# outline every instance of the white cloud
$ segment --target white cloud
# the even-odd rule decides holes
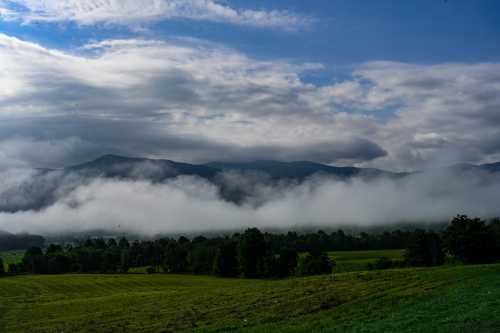
[[[132,182],[112,180],[98,180],[77,186],[70,191],[63,191],[55,204],[43,210],[12,213],[0,213],[0,229],[12,232],[29,232],[46,234],[103,230],[116,233],[131,232],[149,236],[164,233],[240,230],[249,227],[267,228],[320,227],[367,226],[422,222],[445,222],[459,213],[488,218],[500,215],[498,202],[500,179],[492,177],[486,180],[474,174],[458,175],[441,173],[437,174],[419,174],[399,180],[380,179],[372,181],[337,182],[330,179],[311,180],[299,185],[276,187],[267,187],[257,192],[264,197],[263,203],[257,206],[245,204],[237,205],[219,199],[217,187],[203,180],[186,176],[160,185],[141,181]],[[5,189],[18,174],[0,174],[1,189]],[[6,196],[11,202],[16,196],[16,191],[0,192],[0,204]],[[23,193],[19,193],[16,200],[22,202]]]
[[[304,70],[316,70],[318,66],[311,64],[293,64],[282,61],[258,61],[230,49],[197,41],[174,40],[169,42],[134,40],[117,40],[92,43],[82,48],[83,54],[68,54],[48,49],[0,34],[0,70],[8,74],[0,77],[0,85],[10,88],[0,93],[0,109],[4,118],[15,119],[26,117],[76,117],[104,121],[111,125],[117,122],[135,122],[137,132],[142,122],[145,132],[152,133],[153,127],[157,136],[173,135],[186,138],[194,138],[221,145],[239,146],[241,150],[259,152],[252,147],[279,147],[297,157],[308,157],[290,151],[299,139],[303,147],[321,143],[321,156],[331,155],[330,160],[335,160],[335,154],[341,154],[343,159],[349,160],[349,154],[344,147],[356,148],[351,160],[365,160],[361,149],[357,149],[356,143],[364,145],[368,142],[369,160],[377,150],[364,138],[351,133],[335,133],[335,129],[324,126],[325,121],[334,122],[329,108],[316,108],[316,101],[308,96],[314,93],[315,87],[301,81],[300,76]],[[226,153],[222,151],[215,157],[221,158]],[[63,137],[77,135],[68,132]],[[63,124],[54,131],[62,131]],[[311,137],[311,131],[315,131],[317,136]],[[187,155],[180,159],[194,159]],[[330,149],[325,143],[333,144]]]
[[[231,49],[198,40],[149,41],[136,39],[99,41],[91,43],[71,53],[55,50],[0,34],[0,141],[12,136],[39,137],[46,141],[76,137],[92,146],[101,147],[96,153],[109,151],[134,155],[145,155],[189,161],[201,161],[237,158],[256,158],[309,159],[322,162],[351,163],[399,170],[416,169],[459,162],[490,162],[500,158],[500,65],[496,63],[465,64],[417,65],[390,62],[367,63],[356,67],[351,78],[333,85],[319,86],[304,82],[301,78],[304,71],[322,69],[319,65],[294,63],[278,60],[257,60]]]
[[[37,21],[48,22],[61,22],[72,21],[82,25],[92,25],[101,23],[108,24],[131,25],[175,18],[218,22],[266,28],[277,28],[291,30],[308,25],[310,19],[286,11],[278,10],[264,11],[266,10],[236,9],[214,0],[79,0],[9,0],[0,2],[0,16],[7,20],[20,20],[26,23]]]

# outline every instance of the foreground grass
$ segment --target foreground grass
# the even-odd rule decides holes
[[[500,265],[443,267],[430,269],[406,269],[336,274],[335,279],[327,276],[270,281],[170,275],[74,275],[52,276],[19,276],[0,279],[0,332],[172,332],[184,330],[223,332],[227,331],[250,332],[466,332],[496,332],[500,326]]]

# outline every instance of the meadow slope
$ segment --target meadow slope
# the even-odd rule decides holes
[[[251,332],[466,332],[496,332],[500,327],[500,265],[465,266],[342,273],[337,275],[269,281],[174,275],[146,275],[142,274],[110,275],[17,276],[0,279],[0,332],[161,332],[188,331],[219,332],[228,331]]]

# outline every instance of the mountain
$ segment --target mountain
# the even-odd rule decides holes
[[[479,168],[486,171],[493,172],[500,172],[500,162],[496,162],[496,163],[485,164],[479,165]]]
[[[326,165],[307,161],[287,162],[283,162],[268,160],[262,160],[250,162],[212,162],[205,165],[223,171],[257,171],[268,175],[274,179],[281,179],[285,178],[301,180],[317,174],[333,176],[341,179],[345,179],[353,177],[375,177],[385,175],[394,175],[392,173],[376,169],[370,169],[351,167],[339,167]]]
[[[273,180],[288,179],[302,181],[313,175],[326,175],[342,180],[358,177],[365,179],[369,179],[383,176],[391,178],[402,178],[412,173],[398,173],[372,168],[360,168],[349,166],[343,167],[333,166],[306,161],[283,162],[271,160],[262,160],[242,162],[212,162],[204,164],[193,164],[177,162],[169,160],[128,157],[116,155],[105,155],[94,160],[62,169],[67,173],[76,173],[88,177],[98,177],[132,179],[146,179],[154,181],[161,181],[183,175],[196,176],[212,181],[216,181],[217,175],[225,171],[254,172],[266,175]],[[494,163],[477,165],[464,163],[438,169],[446,172],[450,171],[460,173],[471,171],[500,172],[500,162]],[[40,168],[39,172],[48,173],[54,170]]]
[[[215,162],[199,165],[175,162],[170,160],[160,160],[128,157],[113,155],[104,155],[98,159],[64,169],[67,175],[77,174],[90,179],[98,177],[126,179],[145,179],[155,182],[159,182],[182,175],[197,176],[207,180],[217,186],[220,196],[225,200],[236,203],[240,203],[251,197],[257,199],[259,191],[261,185],[271,186],[276,185],[278,181],[288,180],[301,182],[314,175],[324,175],[340,180],[345,180],[355,177],[367,179],[382,176],[401,177],[397,174],[375,169],[367,169],[352,167],[335,167],[306,161],[290,162],[283,162],[268,160],[264,160],[248,162]],[[228,171],[251,172],[257,174],[242,176],[246,178],[236,182],[231,176],[227,177],[223,174]]]
[[[169,160],[139,158],[114,155],[105,155],[91,161],[57,170],[47,169],[35,169],[31,176],[4,188],[0,192],[0,212],[12,212],[43,209],[53,204],[79,186],[87,184],[97,178],[115,178],[127,180],[146,180],[158,183],[180,176],[195,176],[206,180],[216,186],[220,195],[224,200],[238,204],[250,199],[255,205],[266,198],[261,198],[263,189],[273,187],[279,188],[285,182],[299,183],[312,176],[319,175],[324,175],[340,181],[356,178],[369,179],[380,177],[386,177],[394,179],[402,178],[411,174],[407,173],[395,173],[377,169],[349,167],[340,167],[305,161],[289,162],[283,162],[268,160],[245,162],[213,162],[205,164],[196,164],[182,163]],[[433,172],[453,173],[461,177],[469,177],[471,173],[478,171],[484,176],[490,173],[500,173],[500,163],[478,165],[466,164],[459,164],[444,168],[422,171]],[[246,174],[238,175],[231,172],[242,172]]]
[[[88,177],[124,178],[139,179],[149,179],[153,181],[160,181],[182,175],[198,176],[207,179],[213,179],[219,170],[207,166],[176,162],[168,160],[152,159],[128,157],[113,155],[105,155],[95,160],[69,167],[64,170],[67,172],[75,172]]]
[[[213,180],[218,173],[226,171],[258,172],[267,175],[273,180],[286,179],[303,180],[308,177],[318,174],[332,176],[341,179],[357,177],[397,176],[398,174],[376,169],[349,167],[337,167],[307,161],[283,162],[268,160],[262,160],[247,162],[213,162],[200,165],[176,162],[169,160],[154,159],[127,157],[115,155],[105,155],[95,160],[66,168],[65,172],[76,172],[82,175],[90,177],[125,178],[144,178],[159,181],[182,175],[191,175]]]
[[[446,171],[451,171],[457,173],[464,173],[469,172],[480,171],[490,173],[495,173],[500,172],[500,162],[495,162],[497,163],[483,164],[477,165],[466,163],[461,163],[452,165],[448,167],[442,168],[441,169],[441,170]]]

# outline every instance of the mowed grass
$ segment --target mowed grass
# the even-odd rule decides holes
[[[497,332],[500,327],[500,265],[482,266],[449,266],[434,268],[355,272],[323,276],[269,281],[159,274],[28,276],[0,278],[0,332],[167,332],[188,331],[211,332],[468,332]]]
[[[328,256],[336,262],[336,266],[334,269],[334,273],[357,271],[362,271],[367,269],[368,264],[376,262],[378,258],[385,257],[394,260],[403,260],[405,250],[395,249],[390,250],[378,250],[356,251],[340,251],[328,252]]]
[[[367,270],[369,263],[375,263],[379,258],[384,257],[395,260],[403,260],[405,250],[395,249],[389,250],[376,250],[354,251],[338,251],[328,252],[328,256],[335,261],[336,265],[332,271],[335,273],[358,271]],[[145,267],[133,267],[129,269],[129,273],[140,274],[146,274],[148,267],[144,266]],[[306,251],[299,254],[301,257],[307,255]]]
[[[20,250],[16,251],[10,251],[0,252],[0,258],[2,258],[4,265],[5,272],[6,271],[8,271],[8,266],[11,264],[16,264],[21,262],[25,252],[26,251]]]

